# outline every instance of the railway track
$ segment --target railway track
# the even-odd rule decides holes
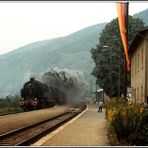
[[[13,114],[22,113],[24,111],[15,111],[17,112],[12,112],[4,113],[0,113],[0,116],[10,115]]]
[[[86,107],[87,106],[81,106],[81,107],[73,109],[73,110],[62,114],[47,120],[39,122],[39,123],[34,124],[30,126],[25,127],[14,130],[0,135],[0,146],[27,146],[36,141],[40,138],[47,134],[48,133],[54,130],[58,127],[65,123],[83,111]]]

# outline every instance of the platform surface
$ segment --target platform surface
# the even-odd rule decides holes
[[[45,138],[41,139],[40,142],[35,143],[34,145],[49,146],[108,146],[107,131],[106,127],[105,114],[105,110],[103,110],[103,112],[97,113],[98,107],[95,105],[89,105],[87,111],[83,113],[80,117],[76,119],[66,126],[62,128],[59,129],[58,128],[56,133],[51,135],[47,135],[46,137],[46,141],[45,142]]]

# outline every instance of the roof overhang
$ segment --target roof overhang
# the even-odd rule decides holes
[[[145,34],[148,30],[148,26],[142,29],[143,30],[138,31],[130,45],[129,50],[128,52],[130,56],[134,53],[135,49],[141,42],[144,38]]]

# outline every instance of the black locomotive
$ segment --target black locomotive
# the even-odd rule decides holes
[[[20,104],[21,108],[25,111],[30,110],[40,109],[49,107],[53,107],[56,103],[62,104],[66,102],[65,101],[66,98],[63,92],[57,89],[52,87],[48,87],[48,85],[47,85],[35,80],[34,78],[30,78],[30,81],[26,82],[21,90],[21,95]]]

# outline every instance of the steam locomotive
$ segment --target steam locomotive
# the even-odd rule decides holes
[[[51,107],[55,106],[55,104],[64,104],[66,101],[66,97],[64,93],[58,89],[56,88],[50,87],[46,84],[40,83],[42,82],[37,81],[33,78],[30,78],[30,81],[26,82],[21,90],[21,92],[20,107],[25,111],[40,109],[44,108]]]

